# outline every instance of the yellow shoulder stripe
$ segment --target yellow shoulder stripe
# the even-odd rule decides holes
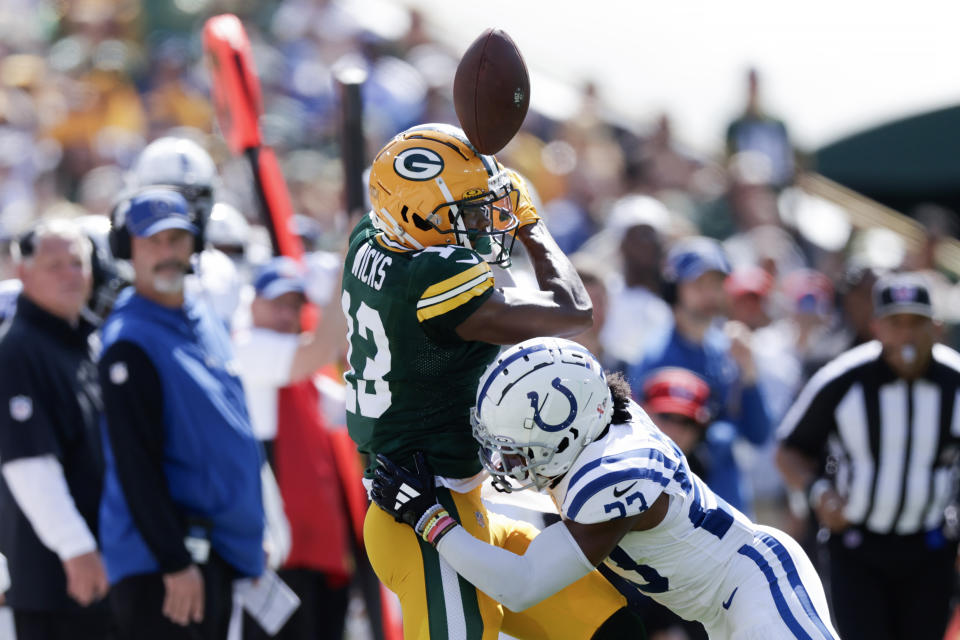
[[[418,309],[417,314],[418,321],[422,322],[426,320],[446,313],[464,304],[473,298],[480,295],[493,286],[493,278],[488,278],[479,284],[451,298],[424,308]]]
[[[442,294],[463,284],[482,274],[490,272],[490,266],[485,262],[482,261],[472,267],[440,282],[434,284],[427,288],[421,296],[421,300]]]

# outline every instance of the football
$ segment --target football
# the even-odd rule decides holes
[[[522,55],[514,42],[507,33],[500,29],[487,28],[470,46],[461,58],[455,74],[453,90],[455,108],[461,127],[472,144],[481,154],[494,154],[503,148],[514,136],[522,124],[528,109],[530,96],[529,76]]]

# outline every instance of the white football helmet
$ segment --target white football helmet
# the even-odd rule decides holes
[[[594,356],[580,344],[560,338],[534,338],[516,345],[502,353],[487,369],[480,380],[476,404],[472,413],[473,434],[480,444],[480,460],[494,478],[494,484],[499,490],[509,492],[534,487],[540,490],[569,469],[584,447],[595,439],[612,420],[613,402],[602,367]]]
[[[130,180],[130,188],[140,189],[150,186],[170,186],[180,191],[192,206],[198,207],[206,220],[213,205],[215,184],[218,178],[216,166],[211,157],[201,146],[188,138],[172,137],[168,136],[157,139],[146,146],[137,158],[131,171]]]
[[[215,247],[229,254],[238,253],[242,255],[248,241],[250,232],[250,224],[242,213],[230,204],[223,202],[217,202],[213,206],[205,228],[205,239]]]

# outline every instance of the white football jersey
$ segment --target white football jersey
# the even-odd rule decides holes
[[[630,402],[631,422],[612,425],[604,437],[584,448],[561,482],[550,492],[563,517],[586,525],[636,515],[647,509],[663,492],[670,496],[669,510],[663,521],[653,529],[628,533],[604,563],[647,595],[685,619],[703,622],[711,638],[742,637],[794,637],[787,634],[803,627],[812,638],[832,638],[825,598],[818,577],[800,547],[782,532],[753,524],[748,518],[717,496],[691,471],[681,450],[656,427],[640,406]]]

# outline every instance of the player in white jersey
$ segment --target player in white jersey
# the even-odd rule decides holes
[[[492,363],[480,380],[474,416],[474,434],[481,445],[481,460],[503,491],[533,488],[550,493],[563,520],[544,529],[521,556],[472,538],[434,498],[434,478],[424,464],[411,472],[381,457],[371,497],[383,508],[412,527],[463,577],[511,610],[523,610],[590,572],[601,561],[646,594],[684,618],[702,622],[711,639],[760,640],[836,640],[822,586],[811,563],[797,543],[782,531],[755,524],[714,494],[690,469],[682,452],[631,399],[627,383],[619,375],[607,379],[595,357],[577,343],[555,338],[538,338],[513,346]]]

